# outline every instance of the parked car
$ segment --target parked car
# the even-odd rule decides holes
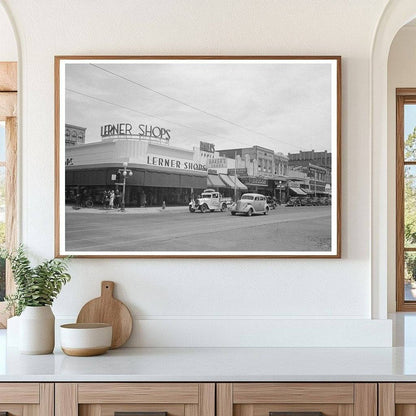
[[[329,199],[326,197],[321,197],[320,200],[320,205],[329,205]]]
[[[255,193],[246,193],[241,196],[237,203],[232,205],[230,210],[232,215],[240,214],[244,214],[248,216],[252,216],[254,214],[261,214],[268,215],[270,208],[267,202],[267,198],[263,195]]]
[[[320,198],[318,197],[312,197],[311,199],[311,203],[313,206],[317,206],[321,205]]]
[[[213,189],[206,189],[196,200],[192,200],[189,204],[189,211],[192,213],[199,211],[203,213],[218,211],[222,212],[227,210],[229,205],[233,202],[231,198],[225,198],[218,192]]]
[[[301,206],[312,206],[312,199],[309,197],[305,197],[301,198]]]
[[[290,197],[286,204],[286,206],[291,207],[300,206],[301,204],[300,198],[296,197]]]

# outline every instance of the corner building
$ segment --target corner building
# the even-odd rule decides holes
[[[122,188],[117,175],[118,170],[123,168],[123,163],[128,162],[128,167],[132,172],[132,176],[127,176],[125,201],[128,206],[161,206],[164,200],[168,205],[183,205],[189,202],[193,194],[199,193],[207,187],[207,170],[205,165],[200,162],[199,152],[170,146],[146,137],[132,137],[127,135],[104,138],[100,141],[72,146],[67,146],[65,150],[66,165],[65,170],[65,180],[66,202],[71,203],[75,200],[75,196],[78,192],[92,199],[94,203],[101,203],[103,194],[106,189]]]

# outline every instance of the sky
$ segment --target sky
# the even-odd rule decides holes
[[[66,65],[65,79],[66,83],[65,122],[87,128],[86,143],[101,140],[100,127],[106,124],[131,123],[136,130],[139,123],[170,129],[171,135],[170,145],[188,149],[198,146],[200,141],[214,143],[216,150],[257,145],[272,149],[276,152],[293,153],[303,150],[331,151],[331,66],[328,62],[320,63],[264,63],[257,61],[238,62],[230,63],[181,61],[177,63],[155,62],[128,63],[122,62],[110,63],[70,63]]]
[[[416,126],[416,105],[412,104],[407,104],[408,105],[405,105],[404,123],[405,121],[404,126],[405,130],[404,135],[405,141],[410,133],[411,134]]]

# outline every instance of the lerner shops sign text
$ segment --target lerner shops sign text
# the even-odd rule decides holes
[[[132,124],[128,123],[120,123],[116,124],[108,124],[101,127],[101,137],[122,136],[136,136],[152,138],[167,140],[167,141],[171,138],[170,133],[170,129],[167,129],[156,126],[141,124],[137,125],[137,129],[133,129]]]
[[[195,171],[206,171],[207,169],[205,165],[190,160],[176,159],[166,157],[158,155],[148,154],[147,157],[147,164],[153,166],[169,168],[186,170]]]

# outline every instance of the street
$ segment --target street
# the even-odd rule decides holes
[[[66,213],[66,251],[88,251],[204,251],[329,251],[331,247],[331,206],[312,207],[280,207],[270,211],[269,215],[231,216],[230,212],[190,213],[187,207],[175,207],[164,210],[156,210],[149,208],[133,209],[125,213],[84,209],[77,211],[69,209]]]

